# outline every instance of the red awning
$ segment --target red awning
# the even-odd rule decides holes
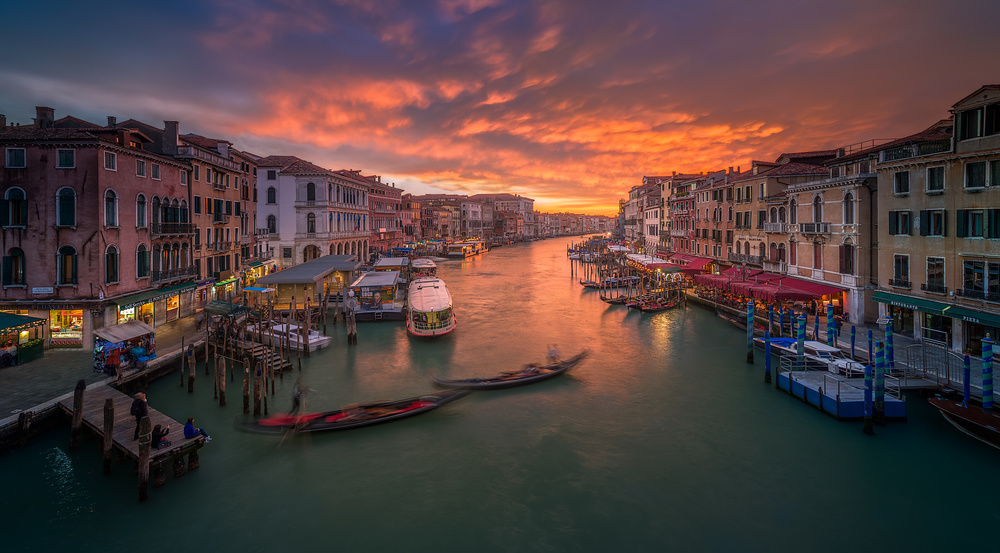
[[[716,277],[721,275],[705,274],[699,274],[694,276],[693,280],[699,284],[715,287],[719,286],[716,282]]]
[[[694,257],[683,254],[674,254],[670,259],[671,261],[678,262],[682,262],[686,263],[691,261]]]
[[[682,272],[689,273],[699,273],[704,272],[704,267],[712,262],[712,259],[700,258],[692,258],[692,260],[686,265],[681,268]]]
[[[753,297],[759,299],[767,301],[785,300],[798,301],[803,301],[812,299],[816,296],[808,292],[793,288],[772,284],[762,284],[750,287],[750,291]]]
[[[842,293],[845,289],[842,287],[794,278],[785,278],[780,281],[780,286],[785,287],[789,287],[804,291],[812,294],[811,298],[818,298],[822,296]]]

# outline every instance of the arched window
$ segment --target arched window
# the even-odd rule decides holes
[[[854,224],[855,219],[854,208],[854,198],[852,193],[845,194],[843,203],[844,207],[844,224]]]
[[[777,261],[778,250],[777,245],[776,243],[772,242],[770,245],[770,250],[769,261]]]
[[[729,206],[728,211],[728,221],[731,222],[733,221],[733,206]]]
[[[113,245],[109,245],[106,251],[105,260],[105,269],[106,283],[114,283],[119,281],[119,256],[118,249]]]
[[[789,265],[796,265],[797,257],[797,243],[794,241],[790,241],[788,255],[789,253]]]
[[[140,244],[137,248],[136,255],[136,277],[141,278],[150,277],[151,266],[150,252],[144,244]]]
[[[778,210],[778,222],[782,223],[786,222],[786,211],[784,206],[780,206]]]
[[[57,262],[58,284],[63,285],[73,285],[77,284],[77,254],[75,248],[68,245],[61,247],[58,251]]]
[[[160,244],[154,243],[152,251],[151,260],[152,267],[151,268],[153,272],[157,272],[161,270],[162,266],[162,257],[161,248]]]
[[[28,213],[26,195],[23,189],[17,188],[11,188],[6,192],[5,197],[8,203],[7,213],[3,214],[7,216],[7,221],[3,222],[3,226],[26,227]]]
[[[789,224],[797,224],[797,206],[795,200],[791,200],[789,208]]]
[[[309,213],[307,216],[307,233],[316,233],[316,219],[315,214]]]
[[[823,222],[823,202],[821,196],[816,196],[813,201],[813,218],[814,222]]]
[[[118,200],[117,195],[114,191],[109,189],[105,194],[105,227],[118,227]]]
[[[777,218],[777,209],[773,206],[770,210],[770,221],[771,223],[775,223],[779,222]]]
[[[59,190],[56,195],[57,207],[57,217],[56,226],[75,227],[75,217],[76,197],[75,190],[68,187],[64,187]]]
[[[170,205],[167,222],[174,223],[180,222],[180,203],[177,199],[173,199]]]
[[[276,204],[276,190],[273,186],[268,188],[266,194],[266,204]]]
[[[786,248],[784,243],[780,243],[778,246],[777,261],[782,262],[786,261]]]
[[[159,197],[153,196],[151,203],[152,222],[154,225],[162,222],[161,204]]]
[[[765,243],[761,242],[758,247],[758,256],[762,259],[768,258],[767,257],[767,246]]]
[[[189,218],[188,205],[186,200],[181,200],[179,207],[179,223],[189,223]]]
[[[307,201],[316,201],[316,188],[314,183],[310,182],[306,186],[306,191]]]
[[[136,202],[136,228],[144,228],[147,226],[146,199],[143,194],[138,194]]]
[[[268,215],[267,220],[267,229],[270,234],[277,234],[276,225],[276,217],[273,215]]]
[[[15,247],[10,249],[9,254],[3,258],[3,285],[7,286],[12,285],[26,285],[26,260],[23,250]]]

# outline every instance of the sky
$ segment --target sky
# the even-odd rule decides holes
[[[180,131],[229,140],[238,148],[262,155],[294,155],[330,169],[359,169],[416,194],[514,192],[534,198],[536,211],[615,215],[621,198],[646,175],[707,172],[732,167],[748,168],[753,159],[773,161],[783,152],[829,149],[872,139],[899,138],[919,131],[948,116],[948,108],[984,84],[1000,84],[1000,3],[993,0],[770,1],[418,0],[180,0],[173,2],[46,2],[44,11],[25,1],[0,8],[5,24],[0,41],[0,110],[10,122],[30,123],[37,105],[102,124],[108,115],[160,125],[164,119],[180,121]]]

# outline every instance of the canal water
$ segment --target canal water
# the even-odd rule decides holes
[[[839,422],[763,382],[763,363],[745,364],[745,334],[696,305],[650,316],[607,304],[579,285],[566,258],[567,238],[503,247],[467,261],[441,261],[439,273],[452,291],[459,327],[453,334],[433,342],[410,338],[400,322],[360,323],[359,345],[348,347],[343,323],[331,329],[333,345],[303,361],[302,376],[311,389],[306,408],[324,410],[359,401],[413,396],[432,390],[431,375],[455,378],[490,375],[544,358],[548,343],[556,343],[565,357],[589,347],[592,357],[559,379],[508,391],[480,392],[419,417],[353,431],[284,439],[239,432],[234,426],[242,419],[237,385],[229,385],[229,407],[216,406],[208,378],[201,376],[192,395],[172,376],[150,385],[150,404],[179,420],[192,416],[216,438],[202,450],[200,469],[153,489],[147,502],[138,503],[132,464],[115,464],[111,476],[102,475],[98,440],[90,438],[80,450],[68,451],[68,428],[55,429],[23,448],[0,454],[0,475],[5,479],[0,527],[5,552],[61,549],[175,551],[180,547],[220,551],[336,550],[448,551],[750,551],[999,550],[998,452],[955,431],[917,395],[909,397],[910,420],[876,428],[876,436],[863,435],[860,422]],[[279,383],[270,408],[288,410],[296,374]]]

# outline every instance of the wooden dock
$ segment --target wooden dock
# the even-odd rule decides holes
[[[139,440],[134,440],[135,417],[129,413],[133,398],[105,384],[88,387],[84,393],[83,410],[83,425],[103,438],[104,432],[104,407],[107,398],[112,399],[114,407],[113,446],[124,455],[138,462],[139,458]],[[203,435],[188,439],[183,436],[183,424],[150,407],[148,415],[152,429],[154,425],[170,426],[170,431],[166,438],[172,444],[161,448],[150,448],[149,465],[159,469],[167,461],[182,462],[184,455],[194,452],[205,444]],[[72,417],[74,398],[70,397],[60,401],[59,406]]]
[[[265,366],[274,366],[274,371],[278,372],[291,370],[292,364],[290,360],[287,360],[276,354],[276,348],[269,347],[252,340],[243,340],[235,343],[241,357],[245,355],[251,356],[255,362],[260,362]]]

